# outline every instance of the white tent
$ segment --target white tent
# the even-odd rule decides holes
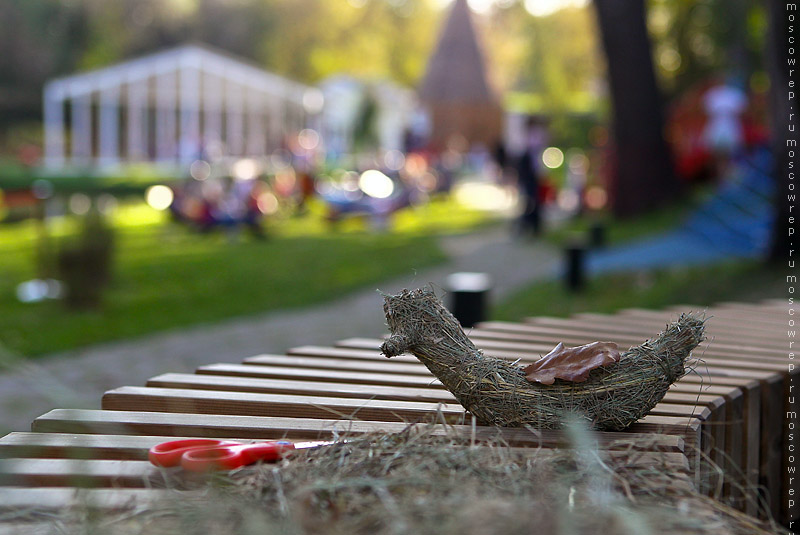
[[[325,106],[321,116],[321,131],[327,150],[331,153],[337,155],[353,152],[353,135],[361,108],[368,97],[374,99],[377,109],[374,126],[377,135],[378,149],[383,151],[394,150],[403,150],[405,132],[409,127],[413,115],[418,107],[414,92],[388,81],[366,82],[348,75],[340,74],[329,77],[320,84],[320,89],[324,98]]]
[[[169,165],[185,165],[213,149],[216,157],[260,156],[280,147],[285,134],[297,132],[305,126],[309,115],[321,111],[321,97],[318,90],[289,80],[203,46],[186,45],[97,70],[49,81],[44,90],[45,165],[51,169],[69,166],[107,166],[125,162],[148,161]]]

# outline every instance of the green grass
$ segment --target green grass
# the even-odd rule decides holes
[[[486,215],[458,207],[448,200],[438,200],[426,206],[397,213],[390,232],[369,232],[361,219],[343,222],[334,233],[315,212],[303,218],[289,218],[273,222],[268,240],[259,241],[243,236],[232,242],[224,234],[198,235],[166,222],[166,216],[140,204],[121,208],[115,217],[116,247],[114,278],[100,310],[81,312],[67,311],[59,301],[24,305],[16,300],[14,292],[18,283],[35,277],[36,228],[31,221],[0,227],[0,343],[18,354],[34,356],[106,341],[142,335],[156,331],[323,302],[359,288],[376,287],[381,282],[446,260],[435,239],[437,233],[463,231],[486,223]],[[55,221],[49,231],[57,237],[68,237],[76,231],[74,221]]]
[[[606,244],[611,245],[619,244],[656,233],[670,230],[681,224],[708,193],[708,189],[700,188],[690,195],[687,199],[670,204],[637,217],[629,219],[615,219],[607,214],[588,214],[567,222],[547,233],[546,238],[552,244],[560,246],[571,240],[582,239],[588,239],[589,231],[592,225],[599,222],[604,225],[606,234]]]
[[[532,316],[564,316],[584,312],[610,313],[627,307],[648,308],[659,308],[676,304],[686,304],[707,306],[717,302],[729,300],[748,301],[785,296],[785,280],[777,269],[767,267],[758,261],[734,261],[708,267],[680,268],[644,272],[624,273],[600,276],[590,280],[585,291],[578,293],[568,292],[560,279],[535,284],[519,292],[492,310],[493,319],[516,321]]]

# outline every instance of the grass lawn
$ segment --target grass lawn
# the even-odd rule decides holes
[[[326,301],[358,288],[376,287],[380,282],[446,260],[435,239],[438,233],[469,230],[488,221],[485,214],[460,208],[449,200],[437,200],[426,206],[409,209],[395,215],[389,232],[370,232],[362,220],[344,221],[332,233],[318,213],[273,222],[266,241],[259,241],[244,235],[233,242],[221,233],[198,235],[166,222],[166,216],[142,204],[120,207],[114,219],[116,246],[114,277],[100,310],[82,312],[67,311],[61,302],[26,304],[18,302],[14,293],[18,283],[35,277],[36,231],[31,221],[0,227],[0,343],[7,349],[27,357],[96,343],[141,335],[160,330]],[[55,236],[67,236],[74,232],[74,223],[54,220],[49,231]]]
[[[583,215],[578,218],[571,220],[547,233],[544,237],[552,244],[560,246],[573,239],[588,239],[590,228],[596,223],[601,223],[605,229],[607,245],[615,245],[656,233],[665,231],[675,228],[685,221],[696,207],[706,198],[710,191],[707,187],[700,187],[690,193],[686,199],[679,200],[631,219],[613,219],[610,215],[601,213]]]
[[[575,313],[586,312],[610,313],[626,307],[659,308],[674,304],[709,305],[725,300],[748,301],[786,296],[785,273],[756,261],[733,261],[709,267],[677,268],[653,271],[604,275],[589,280],[585,291],[580,293],[568,292],[561,280],[537,283],[516,294],[492,310],[492,318],[501,320],[518,321],[530,316],[567,316]]]

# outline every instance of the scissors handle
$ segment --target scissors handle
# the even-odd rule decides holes
[[[191,439],[175,440],[162,443],[152,447],[148,453],[148,457],[151,463],[157,466],[164,467],[174,467],[180,465],[182,456],[191,449],[198,448],[212,448],[236,445],[240,443],[229,441],[225,441],[217,439]]]
[[[260,461],[269,462],[279,460],[294,450],[294,443],[287,441],[273,441],[253,444],[243,444],[215,447],[205,447],[191,448],[183,453],[180,461],[181,467],[188,471],[201,472],[216,470],[233,470]]]

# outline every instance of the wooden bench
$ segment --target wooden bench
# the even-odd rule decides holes
[[[492,428],[476,425],[448,391],[412,355],[386,359],[377,351],[381,339],[351,338],[330,346],[305,346],[292,349],[284,355],[259,355],[238,364],[216,364],[199,367],[194,374],[167,373],[151,378],[145,386],[122,386],[103,395],[102,410],[55,409],[33,421],[31,433],[11,433],[0,440],[0,502],[10,507],[56,508],[76,503],[69,487],[91,487],[88,501],[93,507],[124,508],[161,498],[164,488],[183,488],[185,481],[171,472],[146,463],[146,449],[170,437],[212,437],[245,440],[286,438],[297,440],[322,439],[375,432],[392,433],[404,430],[409,422],[434,422],[434,429],[479,441],[499,436],[513,447],[546,448],[569,447],[561,431]],[[784,478],[785,457],[782,418],[790,376],[779,346],[781,305],[772,302],[755,305],[726,305],[709,310],[708,341],[694,353],[701,360],[692,373],[677,381],[651,413],[623,433],[595,433],[598,446],[618,456],[642,450],[637,462],[664,462],[689,468],[696,482],[751,515],[757,512],[757,502],[740,487],[762,485],[769,509],[778,517],[789,487]],[[613,315],[581,314],[568,319],[535,317],[520,323],[484,322],[468,333],[486,354],[532,363],[560,341],[570,346],[597,340],[615,341],[624,348],[645,341],[676,316],[676,312],[627,310]],[[713,475],[703,469],[706,456],[735,477],[719,490]],[[762,312],[767,321],[755,319],[742,324],[742,317],[759,317]],[[8,502],[1,498],[25,490]]]

